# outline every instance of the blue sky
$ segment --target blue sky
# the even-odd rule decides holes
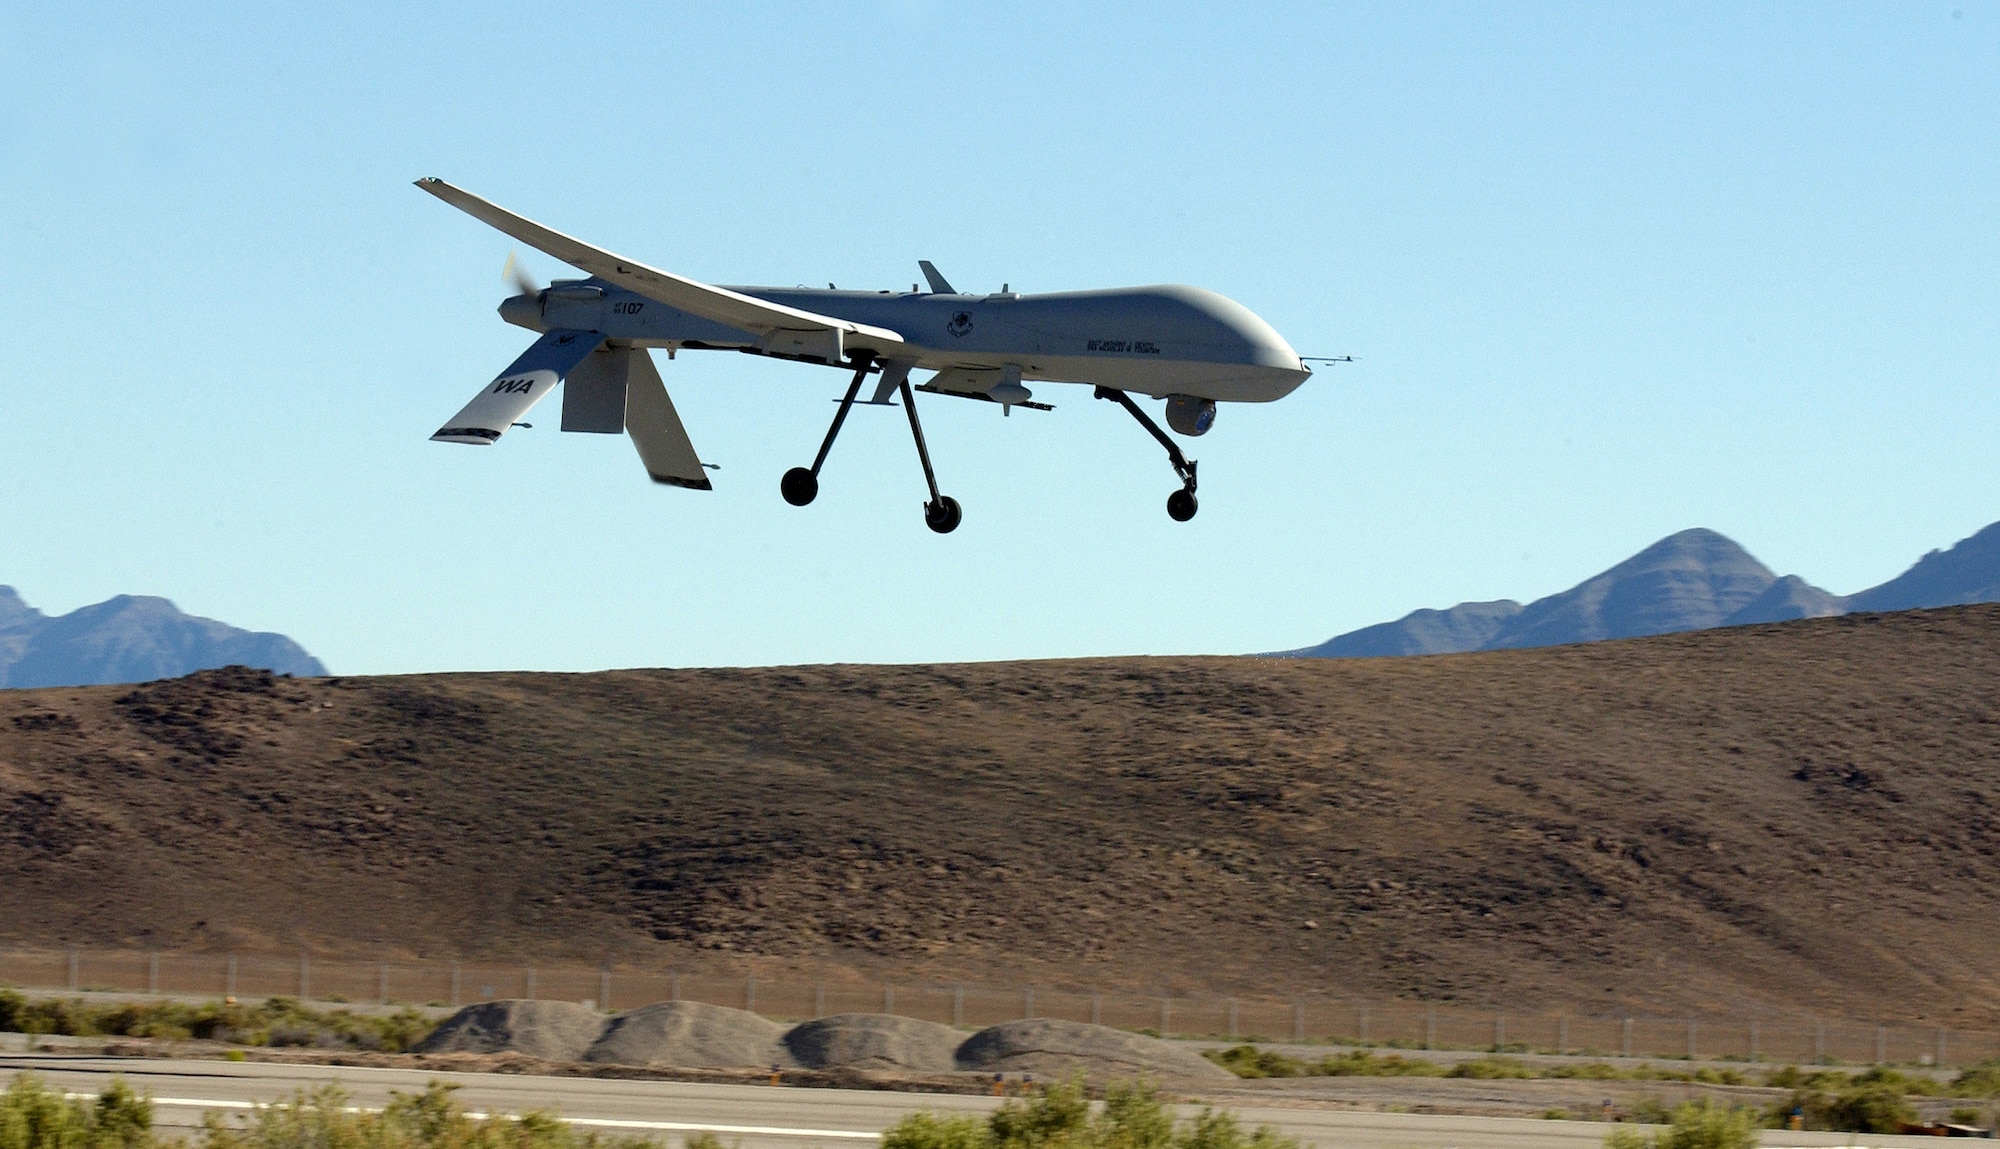
[[[2000,4],[1967,0],[1865,5],[962,5],[909,1],[815,6],[51,6],[0,22],[0,273],[9,285],[7,413],[0,426],[0,578],[52,613],[124,592],[164,594],[192,612],[292,635],[342,673],[1241,652],[1301,645],[1424,606],[1551,593],[1689,525],[1723,530],[1778,570],[1851,593],[2000,517]],[[712,495],[653,487],[623,440],[556,433],[552,406],[493,450],[431,444],[426,437],[527,343],[494,315],[510,242],[410,187],[434,174],[618,251],[708,281],[901,288],[928,257],[963,289],[1047,290],[1182,281],[1221,290],[1269,319],[1303,354],[1356,354],[1278,405],[1229,407],[1189,452],[1201,460],[1201,516],[1182,526],[1163,514],[1172,473],[1135,425],[1082,389],[1046,388],[1050,415],[935,400],[922,408],[944,489],[965,504],[965,526],[941,539],[921,526],[922,479],[899,412],[858,411],[805,510],[778,498],[778,475],[812,457],[843,375],[723,353],[658,360],[699,450],[721,466]],[[524,252],[544,279],[565,269]]]

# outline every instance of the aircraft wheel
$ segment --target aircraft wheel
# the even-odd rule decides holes
[[[818,490],[817,478],[808,468],[796,467],[787,471],[781,479],[781,492],[785,500],[792,505],[803,507],[814,501]]]
[[[1194,493],[1184,489],[1173,493],[1167,501],[1167,509],[1170,517],[1176,521],[1183,522],[1191,520],[1198,510],[1198,503]]]
[[[949,496],[941,496],[937,503],[925,505],[925,524],[936,533],[947,534],[956,529],[962,520],[962,508],[956,500]]]

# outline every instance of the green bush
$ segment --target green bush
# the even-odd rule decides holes
[[[1749,1109],[1725,1107],[1703,1099],[1679,1104],[1668,1116],[1667,1127],[1652,1136],[1629,1126],[1617,1126],[1605,1138],[1606,1149],[1753,1149],[1758,1143],[1756,1112]]]
[[[0,990],[0,1030],[42,1034],[214,1040],[243,1045],[308,1046],[399,1052],[412,1046],[434,1029],[436,1022],[408,1007],[386,1016],[361,1016],[348,1010],[320,1011],[303,1006],[295,997],[275,996],[256,1004],[156,1002],[95,1004],[78,999],[27,999],[14,991]]]
[[[1952,1081],[1949,1091],[1953,1096],[1980,1098],[2000,1097],[2000,1060],[1988,1059],[1962,1070]]]
[[[1178,1122],[1153,1088],[1143,1083],[1110,1089],[1101,1112],[1092,1113],[1080,1078],[1055,1086],[1033,1099],[1012,1099],[982,1121],[970,1116],[945,1116],[927,1112],[912,1113],[883,1134],[882,1149],[1298,1149],[1297,1143],[1264,1126],[1246,1135],[1232,1114],[1205,1109],[1188,1121]]]
[[[62,1094],[43,1085],[35,1073],[25,1072],[18,1074],[0,1096],[0,1149],[140,1149],[153,1144],[150,1101],[135,1095],[122,1080],[115,1078],[93,1104],[65,1098]]]
[[[1251,1045],[1243,1044],[1223,1050],[1204,1051],[1204,1055],[1240,1077],[1249,1078],[1313,1076],[1438,1076],[1446,1074],[1445,1067],[1426,1060],[1405,1058],[1395,1054],[1379,1055],[1363,1050],[1328,1055],[1315,1062],[1303,1061],[1272,1050],[1261,1050]]]
[[[1489,1079],[1524,1079],[1538,1076],[1537,1072],[1527,1065],[1515,1059],[1500,1057],[1487,1057],[1463,1062],[1453,1066],[1443,1075],[1450,1078]]]
[[[348,1095],[335,1085],[296,1093],[290,1101],[259,1108],[246,1124],[232,1124],[213,1113],[205,1118],[200,1149],[643,1149],[651,1144],[640,1138],[610,1137],[580,1130],[549,1113],[530,1112],[515,1118],[472,1119],[453,1099],[454,1085],[434,1081],[420,1094],[392,1093],[390,1103],[379,1113],[348,1111]],[[716,1149],[712,1136],[703,1149]],[[699,1138],[689,1138],[691,1149]]]
[[[1778,1127],[1783,1125],[1794,1109],[1802,1109],[1806,1128],[1810,1130],[1876,1133],[1897,1133],[1905,1122],[1916,1122],[1917,1115],[1897,1085],[1884,1080],[1862,1081],[1855,1079],[1835,1092],[1813,1089],[1800,1089],[1767,1112],[1767,1124]]]

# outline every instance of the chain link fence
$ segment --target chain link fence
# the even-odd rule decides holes
[[[1326,995],[1160,996],[1061,989],[729,976],[627,967],[530,966],[481,963],[421,964],[296,955],[70,950],[0,950],[0,983],[40,989],[158,994],[256,997],[289,995],[312,1001],[449,1007],[502,998],[569,1000],[610,1011],[665,1001],[693,1001],[745,1009],[776,1019],[800,1020],[843,1013],[886,1013],[971,1028],[1031,1017],[1067,1019],[1174,1037],[1603,1056],[1816,1063],[1902,1063],[1952,1067],[2000,1056],[2000,1033],[1783,1015],[1677,1018],[1499,1011],[1398,1000],[1359,1000]]]

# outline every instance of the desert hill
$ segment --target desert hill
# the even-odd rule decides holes
[[[233,670],[144,685],[0,692],[0,942],[336,951],[793,970],[836,964],[968,982],[1232,991],[1302,988],[1525,1007],[1729,1010],[1749,1004],[1848,1016],[2000,1026],[2000,605],[1864,614],[1574,646],[1407,659],[1308,660],[1205,658],[292,680]]]
[[[138,682],[183,675],[195,670],[241,664],[295,675],[325,675],[326,668],[291,639],[275,633],[246,631],[214,620],[185,614],[164,597],[122,595],[52,618],[27,605],[12,586],[0,586],[0,687],[30,688],[44,686]]]

